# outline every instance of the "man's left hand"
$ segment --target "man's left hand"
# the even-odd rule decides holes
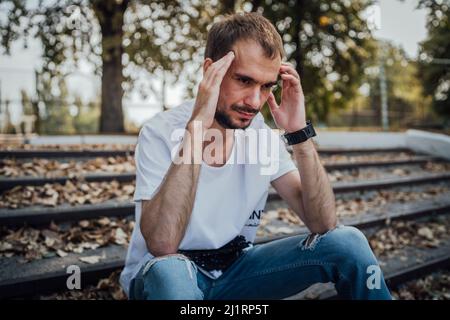
[[[305,101],[299,75],[292,65],[283,62],[280,68],[280,76],[282,80],[282,96],[280,105],[277,104],[275,97],[272,92],[271,92],[267,101],[273,117],[278,128],[283,129],[288,133],[297,131],[306,127],[305,105]]]

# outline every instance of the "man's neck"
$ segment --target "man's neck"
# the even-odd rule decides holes
[[[234,144],[234,129],[227,129],[223,127],[215,120],[214,120],[213,124],[208,130],[214,129],[219,130],[221,135],[222,139],[211,141],[204,141],[203,146],[203,150],[212,143],[211,147],[217,150],[222,150],[222,160],[219,164],[215,164],[215,166],[220,166],[224,164],[227,160],[231,154],[231,150]],[[218,143],[223,143],[222,147],[217,146]],[[214,165],[209,162],[210,161],[205,161],[210,165]]]
[[[228,139],[234,137],[234,129],[227,129],[225,128],[217,122],[218,121],[214,119],[212,126],[211,125],[210,129],[215,129],[220,131],[224,140],[224,142],[230,140]]]

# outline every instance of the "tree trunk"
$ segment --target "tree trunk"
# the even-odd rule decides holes
[[[162,88],[161,92],[162,110],[164,111],[168,110],[166,95],[166,88],[167,84],[166,79],[166,72],[167,71],[163,70]]]
[[[303,15],[302,14],[305,6],[303,2],[299,0],[296,4],[295,9],[295,11],[299,13],[298,14],[294,22],[295,24],[295,35],[294,39],[293,39],[296,44],[296,49],[294,53],[293,52],[295,63],[296,61],[296,70],[300,76],[301,78],[303,75],[303,59],[302,55],[301,42],[300,33],[302,26]]]
[[[34,81],[35,79],[35,85],[36,97],[32,98],[31,101],[33,114],[36,116],[35,127],[35,132],[39,134],[42,134],[41,129],[42,131],[42,121],[40,112],[39,107],[39,99],[37,98],[38,94],[39,82],[39,74],[35,69],[35,76]]]
[[[41,117],[39,112],[39,108],[38,101],[37,101],[33,99],[31,101],[33,114],[36,118],[35,117],[34,127],[34,131],[39,134],[41,133]]]
[[[251,1],[252,5],[252,9],[251,10],[252,12],[256,12],[257,10],[261,5],[261,0],[255,0]]]
[[[222,13],[228,14],[232,14],[235,13],[235,8],[236,0],[223,0],[220,2],[222,5]]]
[[[122,87],[123,77],[123,67],[122,62],[123,48],[122,44],[123,36],[124,13],[128,5],[128,1],[123,1],[119,3],[115,1],[93,1],[93,7],[101,27],[102,37],[102,82],[100,128],[101,133],[125,133],[123,110],[122,105],[123,91]]]

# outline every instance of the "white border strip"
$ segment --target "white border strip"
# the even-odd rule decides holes
[[[424,131],[411,129],[406,132],[406,141],[407,147],[415,151],[416,152],[420,152],[443,158],[450,160],[450,136],[442,134],[432,133]]]
[[[318,131],[317,133],[317,137],[313,138],[321,147],[351,148],[356,148],[360,149],[369,148],[406,148],[405,133],[403,132],[362,132]]]
[[[58,135],[54,136],[43,136],[33,137],[29,139],[29,143],[33,145],[62,144],[68,144],[66,145],[75,144],[137,144],[137,136],[111,135],[76,135],[72,136]]]

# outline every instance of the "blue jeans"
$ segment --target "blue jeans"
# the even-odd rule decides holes
[[[133,280],[130,287],[130,299],[165,300],[189,300],[282,299],[293,295],[316,283],[333,282],[340,298],[345,299],[392,299],[376,259],[364,235],[356,228],[341,225],[322,235],[317,234],[294,236],[254,246],[248,250],[216,280],[211,279],[198,270],[196,265],[185,256],[178,254],[154,258],[145,264]]]

